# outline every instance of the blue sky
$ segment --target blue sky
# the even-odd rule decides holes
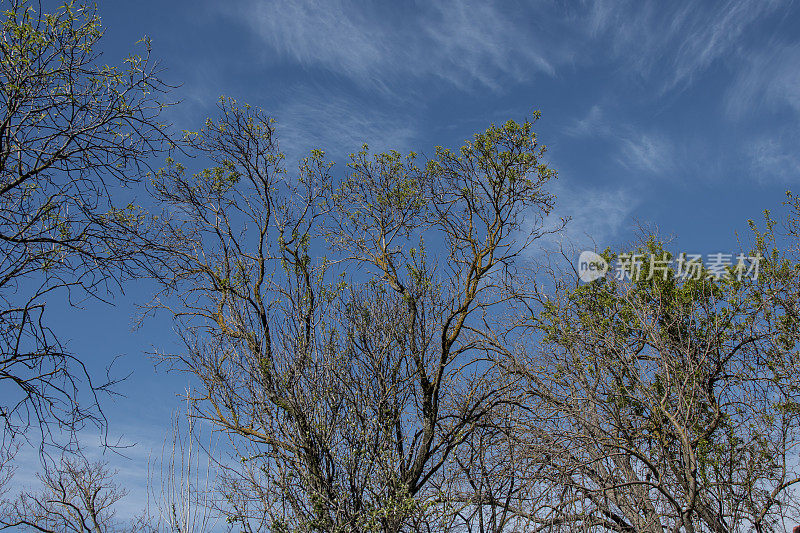
[[[692,253],[737,252],[736,233],[747,237],[747,218],[759,219],[762,209],[779,209],[787,189],[800,189],[800,4],[789,1],[679,2],[435,2],[358,3],[343,1],[110,1],[99,5],[106,31],[104,61],[116,64],[144,34],[153,38],[153,54],[162,60],[165,81],[181,85],[172,94],[183,102],[169,113],[178,129],[197,129],[222,94],[263,108],[277,119],[280,144],[292,160],[319,146],[344,168],[345,156],[366,141],[373,148],[432,153],[434,145],[455,146],[490,123],[523,118],[537,108],[543,112],[536,131],[549,148],[548,161],[559,171],[557,215],[573,217],[567,235],[581,245],[593,239],[599,248],[632,240],[640,226],[657,227],[663,235],[676,235],[675,249]],[[61,325],[73,340],[71,347],[98,369],[121,352],[120,372],[135,372],[121,390],[127,396],[107,404],[112,434],[140,444],[129,453],[131,460],[114,459],[132,490],[131,509],[140,502],[146,457],[161,444],[171,412],[180,406],[176,395],[188,385],[185,377],[155,371],[143,352],[173,342],[169,324],[161,320],[131,334],[133,304],[147,300],[149,286],[132,286],[113,309],[89,303],[82,313],[65,314]]]
[[[701,3],[651,2],[423,3],[361,4],[349,2],[145,2],[104,4],[110,60],[143,34],[153,37],[155,53],[163,59],[167,79],[184,85],[174,93],[185,101],[173,114],[179,128],[194,128],[209,114],[221,93],[263,107],[277,118],[282,146],[292,157],[319,146],[338,160],[365,141],[377,149],[431,151],[435,144],[454,145],[491,122],[522,118],[536,108],[544,113],[538,129],[560,178],[561,212],[574,218],[572,235],[591,230],[598,243],[610,241],[629,228],[631,219],[652,223],[698,247],[716,246],[764,208],[776,206],[799,172],[800,50],[797,31],[799,7],[790,2],[752,1]]]

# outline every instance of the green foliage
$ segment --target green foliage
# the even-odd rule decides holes
[[[576,463],[570,469],[589,462],[607,465],[608,473],[587,483],[623,487],[640,483],[654,487],[647,501],[633,488],[614,493],[615,506],[638,505],[643,501],[676,506],[675,517],[690,508],[696,520],[705,520],[718,511],[703,507],[712,501],[727,513],[744,513],[737,505],[762,506],[763,513],[750,516],[753,521],[776,516],[775,501],[764,486],[779,493],[797,481],[780,466],[795,445],[785,447],[781,439],[800,434],[800,388],[793,383],[798,369],[796,353],[799,256],[778,244],[777,225],[766,212],[764,231],[752,224],[755,245],[745,256],[761,256],[759,277],[736,276],[735,266],[719,276],[702,264],[694,276],[678,277],[672,269],[652,271],[648,258],[673,258],[660,240],[651,236],[624,257],[643,256],[641,276],[621,279],[610,274],[592,282],[572,285],[557,279],[555,292],[545,300],[533,323],[541,336],[543,359],[536,370],[535,394],[559,414],[559,424],[548,429],[572,444]],[[608,264],[614,265],[624,255],[607,249],[601,255]],[[746,505],[739,498],[743,492],[754,495]],[[620,467],[622,456],[632,471]],[[641,513],[651,504],[643,503]]]

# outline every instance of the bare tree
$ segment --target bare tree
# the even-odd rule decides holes
[[[20,443],[10,440],[6,440],[0,444],[0,497],[4,496],[8,489],[11,481],[16,470],[14,460],[20,448]]]
[[[157,197],[171,207],[175,218],[164,226],[169,244],[169,270],[160,275],[166,290],[153,305],[170,309],[178,321],[186,352],[161,357],[199,379],[202,387],[191,396],[199,416],[229,436],[232,453],[221,478],[229,519],[248,531],[443,531],[452,521],[439,494],[456,453],[490,411],[502,404],[503,390],[494,386],[487,355],[498,341],[491,329],[492,310],[504,304],[503,288],[521,248],[542,233],[542,219],[552,208],[553,198],[545,189],[555,173],[545,164],[530,121],[491,127],[454,152],[438,147],[435,158],[418,168],[416,155],[353,153],[345,179],[337,180],[320,150],[302,161],[297,176],[289,177],[276,143],[274,122],[259,110],[223,98],[220,118],[189,137],[192,145],[215,166],[193,174],[174,161],[155,180]]]
[[[120,68],[102,64],[99,46],[103,33],[96,9],[69,3],[49,13],[42,11],[41,4],[22,0],[3,2],[0,42],[0,286],[0,382],[6,391],[0,411],[6,437],[18,435],[32,425],[42,428],[42,442],[54,443],[51,428],[71,433],[88,423],[105,424],[95,395],[109,386],[93,380],[79,358],[68,352],[45,312],[48,299],[102,298],[141,262],[143,213],[126,199],[120,206],[112,201],[124,186],[139,180],[149,157],[169,147],[160,116],[165,85],[158,78],[158,65],[150,59],[149,41],[142,41],[143,55],[131,55]]]
[[[115,519],[114,507],[127,493],[113,482],[114,472],[109,471],[104,463],[90,463],[80,457],[63,458],[57,466],[46,466],[45,472],[38,477],[44,487],[42,493],[24,492],[14,501],[6,503],[0,518],[0,529],[26,530],[50,533],[100,533],[149,531],[147,524],[139,520],[129,525],[123,525]]]

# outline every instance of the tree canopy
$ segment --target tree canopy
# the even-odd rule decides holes
[[[266,110],[222,96],[215,117],[179,138],[162,119],[168,91],[146,38],[120,68],[103,64],[100,47],[103,31],[96,9],[70,3],[49,12],[31,1],[11,0],[3,12],[0,45],[0,349],[1,420],[0,487],[10,478],[15,447],[26,440],[46,452],[40,490],[3,499],[0,528],[45,531],[233,531],[285,533],[586,531],[631,533],[775,531],[800,518],[800,393],[797,343],[800,338],[800,200],[789,192],[785,216],[766,215],[739,252],[759,259],[758,276],[741,276],[741,268],[698,263],[692,277],[649,262],[641,276],[603,276],[582,282],[567,247],[551,258],[531,252],[543,236],[561,231],[567,220],[553,221],[555,171],[535,130],[540,113],[480,130],[457,148],[435,146],[428,155],[359,149],[340,167],[321,149],[314,149],[292,169],[278,143],[279,125]],[[185,428],[179,420],[160,464],[161,493],[151,490],[155,503],[130,524],[114,514],[125,491],[109,467],[81,456],[78,435],[86,424],[107,427],[98,395],[115,383],[100,383],[81,355],[69,352],[46,310],[56,297],[110,299],[133,278],[148,278],[158,288],[142,319],[172,319],[181,349],[156,352],[159,363],[189,376]],[[661,259],[679,254],[657,234],[644,233],[635,245],[597,252],[609,264],[638,255]],[[211,440],[201,438],[200,423],[212,428]],[[129,199],[144,196],[147,209]]]

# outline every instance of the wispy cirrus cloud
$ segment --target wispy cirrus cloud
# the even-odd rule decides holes
[[[390,42],[385,33],[390,29],[386,24],[370,20],[363,12],[341,0],[324,1],[318,0],[298,1],[280,0],[273,2],[256,2],[249,4],[241,13],[249,25],[263,40],[266,45],[279,55],[310,67],[323,67],[355,78],[368,79],[374,77],[377,70],[383,66]]]
[[[621,147],[619,159],[622,165],[634,170],[643,171],[654,174],[659,174],[671,171],[674,167],[674,152],[671,142],[663,135],[643,133],[637,134],[629,133],[627,137],[621,138]]]
[[[606,135],[611,132],[610,128],[605,118],[603,110],[600,105],[593,105],[587,114],[582,118],[574,120],[571,124],[567,124],[563,129],[564,134],[574,137],[581,137],[599,135]]]
[[[742,57],[742,65],[737,74],[735,81],[726,94],[726,112],[730,118],[738,119],[758,111],[764,106],[774,110],[780,110],[781,106],[787,106],[800,114],[800,44],[781,44],[773,42],[761,50],[754,51]]]
[[[348,153],[366,141],[378,148],[409,148],[425,136],[414,117],[432,111],[424,106],[431,92],[441,95],[454,89],[476,95],[486,91],[501,95],[515,81],[530,89],[548,84],[581,83],[584,67],[601,68],[614,74],[591,87],[602,104],[562,130],[570,136],[604,139],[615,145],[609,157],[624,169],[646,175],[673,174],[677,166],[691,167],[697,152],[684,137],[671,139],[658,116],[715,67],[735,80],[727,102],[758,101],[781,102],[800,109],[799,69],[792,66],[800,56],[796,48],[787,47],[772,63],[790,65],[782,69],[754,58],[751,66],[745,59],[764,46],[760,36],[766,21],[776,19],[791,0],[729,0],[717,3],[588,0],[575,4],[540,3],[535,6],[514,1],[458,2],[451,0],[435,3],[376,5],[347,0],[245,0],[230,11],[238,23],[246,25],[262,46],[262,58],[274,68],[292,67],[289,77],[296,76],[299,68],[318,82],[283,100],[278,116],[284,145],[306,149],[314,145]],[[631,103],[644,109],[657,103],[663,109],[649,111],[646,123],[629,112],[623,120],[604,116],[603,109],[631,109]],[[692,143],[703,144],[702,133]]]
[[[770,181],[785,183],[798,181],[800,177],[800,158],[797,153],[800,142],[800,45],[779,43],[772,40],[768,46],[743,55],[742,65],[734,82],[727,92],[725,100],[725,111],[728,118],[738,123],[753,117],[770,117],[769,126],[754,127],[744,146],[744,154],[750,161],[751,173],[755,180],[762,183]]]
[[[431,44],[419,47],[420,59],[433,51],[436,60],[431,65],[433,73],[457,85],[473,80],[492,88],[499,88],[499,83],[504,76],[519,80],[536,73],[555,74],[554,61],[561,61],[563,53],[557,49],[549,49],[550,59],[543,52],[541,44],[537,42],[535,29],[521,26],[511,17],[513,10],[504,11],[501,5],[485,2],[471,5],[463,2],[452,1],[439,3],[431,6],[433,16],[420,18],[421,26]]]
[[[635,211],[641,203],[641,196],[631,188],[586,186],[579,183],[572,179],[562,177],[550,185],[550,190],[556,197],[556,208],[545,222],[545,226],[551,229],[557,226],[557,221],[563,218],[568,220],[566,226],[560,231],[542,236],[528,252],[529,257],[535,257],[541,252],[557,251],[561,248],[592,249],[601,249],[614,244],[616,239],[627,230]]]
[[[800,178],[800,158],[797,154],[797,148],[800,137],[795,133],[783,135],[771,136],[763,136],[754,141],[750,146],[747,154],[751,161],[752,174],[757,182],[763,183],[771,181],[783,183],[796,183]]]
[[[675,149],[672,143],[666,136],[655,131],[644,131],[632,125],[617,120],[613,121],[606,117],[602,107],[598,105],[594,105],[585,116],[566,126],[563,131],[569,136],[576,137],[602,138],[613,143],[616,148],[616,153],[613,157],[620,165],[628,169],[655,175],[669,172],[674,169]]]
[[[730,0],[726,2],[702,4],[695,2],[684,3],[645,1],[613,2],[609,0],[597,0],[591,3],[586,27],[589,34],[595,37],[605,36],[611,39],[611,51],[626,67],[642,78],[658,82],[662,92],[691,84],[694,78],[712,65],[715,61],[729,56],[734,52],[749,28],[790,2],[786,0]]]
[[[554,65],[544,53],[536,32],[515,22],[516,10],[491,2],[468,3],[452,1],[420,6],[412,12],[396,7],[381,12],[348,0],[277,0],[266,2],[249,2],[239,16],[279,58],[307,67],[322,68],[365,85],[387,89],[390,85],[410,80],[431,79],[442,80],[461,88],[475,85],[497,89],[506,80],[519,80],[537,73],[554,74]],[[560,56],[553,50],[548,50],[550,56]]]
[[[286,148],[289,164],[295,163],[312,149],[319,148],[339,156],[357,151],[365,143],[369,144],[371,150],[378,151],[394,150],[405,151],[410,149],[416,133],[415,123],[402,108],[376,107],[355,99],[336,94],[301,91],[280,107],[277,115],[278,137],[282,148]]]
[[[542,3],[534,6],[512,2],[458,2],[454,0],[416,5],[410,10],[399,4],[383,10],[350,0],[275,0],[246,2],[238,12],[240,17],[262,40],[269,50],[281,58],[308,67],[319,67],[370,85],[386,85],[399,80],[429,78],[442,79],[459,86],[476,85],[497,89],[505,79],[518,80],[531,78],[535,74],[555,75],[559,66],[578,64],[599,55],[619,62],[623,71],[632,71],[642,78],[655,77],[665,91],[688,82],[716,60],[731,53],[750,26],[787,4],[789,0],[732,0],[704,5],[695,2],[667,3],[650,0],[625,1],[595,0],[571,6]]]

